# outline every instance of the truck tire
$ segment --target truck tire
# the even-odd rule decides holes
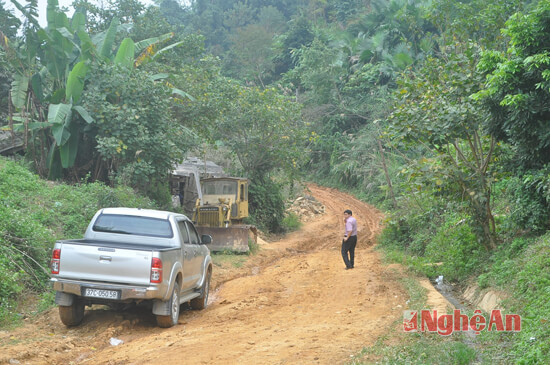
[[[201,288],[201,294],[199,297],[195,298],[190,301],[190,304],[192,308],[197,310],[201,310],[206,308],[208,304],[208,300],[209,292],[211,277],[211,269],[209,268],[207,272],[205,280],[202,287]]]
[[[72,305],[68,306],[59,306],[59,312],[60,318],[63,324],[68,327],[73,326],[79,325],[82,321],[84,316],[85,306],[84,302],[78,299],[79,298],[74,298]]]
[[[172,327],[178,323],[180,307],[179,298],[179,283],[175,283],[173,291],[171,297],[169,301],[170,315],[156,315],[157,323],[159,327],[166,328]]]

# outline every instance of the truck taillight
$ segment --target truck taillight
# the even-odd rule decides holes
[[[60,266],[60,257],[61,249],[54,249],[52,255],[51,264],[50,262],[51,273],[54,274],[59,274]]]
[[[152,257],[150,282],[153,283],[161,283],[162,281],[162,261],[158,258],[153,258]]]

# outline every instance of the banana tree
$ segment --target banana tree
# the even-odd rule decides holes
[[[27,17],[35,32],[28,32],[25,47],[19,50],[20,73],[15,76],[12,86],[12,103],[17,111],[12,120],[20,122],[15,128],[34,131],[45,131],[51,144],[47,160],[47,169],[51,178],[59,178],[63,169],[74,167],[78,149],[78,143],[88,125],[94,122],[93,116],[78,103],[85,88],[88,71],[92,63],[97,62],[113,63],[121,67],[132,68],[153,60],[156,56],[169,49],[178,46],[182,42],[178,42],[156,51],[156,46],[172,38],[172,33],[134,43],[132,39],[125,38],[113,53],[115,38],[119,30],[127,28],[127,24],[122,26],[117,18],[113,18],[108,29],[101,33],[91,36],[87,32],[85,14],[77,10],[71,20],[59,8],[57,0],[48,0],[47,13],[47,28],[40,28],[36,19],[36,0],[24,7],[15,0],[11,1]],[[44,122],[45,104],[49,104],[47,110],[47,118]]]

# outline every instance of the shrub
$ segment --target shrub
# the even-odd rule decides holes
[[[485,249],[478,243],[475,235],[469,225],[465,224],[459,217],[450,217],[438,230],[436,234],[426,248],[425,256],[428,261],[433,262],[442,262],[442,265],[438,268],[440,275],[444,275],[448,280],[455,281],[463,280],[478,271],[482,268],[483,259],[487,256]]]
[[[285,216],[282,222],[282,226],[284,231],[286,232],[290,232],[298,230],[301,228],[302,224],[300,220],[299,216],[294,213],[291,212],[286,215]]]
[[[538,232],[542,231],[550,227],[550,173],[546,170],[550,170],[550,166],[546,169],[541,171],[535,171],[527,173],[520,177],[513,177],[508,180],[506,185],[509,198],[512,202],[512,209],[510,217],[511,223],[521,229],[526,229]]]
[[[284,216],[284,201],[281,192],[281,186],[270,178],[259,177],[251,179],[250,189],[249,187],[250,195],[250,220],[262,230],[266,230],[273,233],[279,233],[283,232],[283,227],[282,223]]]

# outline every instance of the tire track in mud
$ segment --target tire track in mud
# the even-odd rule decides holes
[[[32,323],[3,337],[0,332],[0,364],[16,359],[33,364],[148,364],[152,363],[177,364],[341,364],[382,335],[394,330],[391,324],[401,317],[407,296],[399,283],[396,272],[381,265],[379,255],[373,248],[375,236],[380,230],[381,213],[357,199],[333,189],[312,185],[308,186],[312,195],[324,204],[326,213],[279,241],[263,245],[259,253],[251,257],[244,266],[215,279],[216,284],[215,301],[204,311],[182,311],[178,325],[169,329],[156,329],[153,317],[142,310],[119,313],[108,311],[88,311],[83,326],[68,329],[59,324],[56,310],[46,314],[41,322]],[[359,240],[356,252],[356,269],[344,270],[340,249],[343,226],[343,213],[344,209],[351,209],[359,224]],[[108,345],[110,336],[122,339],[124,344],[116,347]],[[11,346],[9,336],[27,338]],[[25,353],[20,352],[25,348],[33,348]]]

